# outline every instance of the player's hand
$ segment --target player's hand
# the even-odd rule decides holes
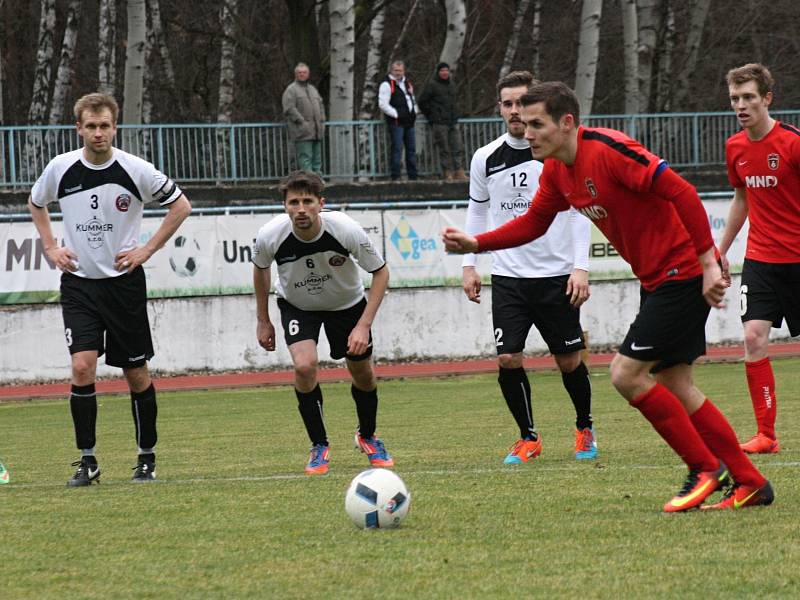
[[[275,351],[275,329],[271,322],[261,321],[257,321],[257,339],[261,347],[268,351]]]
[[[465,233],[457,228],[451,227],[445,227],[442,231],[442,240],[447,252],[459,254],[473,253],[478,251],[478,244],[476,238]]]
[[[703,273],[703,295],[707,303],[714,308],[725,308],[724,297],[726,290],[729,285],[724,278],[720,266],[715,262],[708,266],[704,266]]]
[[[475,267],[463,267],[462,277],[463,289],[469,300],[476,303],[480,303],[480,299],[481,283],[480,278]]]
[[[588,272],[581,269],[574,269],[567,282],[566,295],[570,297],[570,304],[576,308],[580,307],[590,296],[590,290],[588,278],[589,276]]]
[[[369,347],[369,340],[370,328],[361,324],[357,324],[353,329],[348,337],[348,342],[347,351],[349,355],[356,356],[364,354]]]
[[[65,247],[55,246],[46,252],[47,258],[60,270],[64,272],[73,272],[77,271],[77,265],[78,257],[73,251]]]
[[[720,257],[721,269],[721,274],[727,285],[729,287],[731,286],[732,282],[730,274],[730,265],[726,255],[721,253]]]
[[[152,252],[145,246],[138,246],[130,250],[121,252],[115,257],[114,268],[119,271],[124,271],[131,272],[139,266],[143,264],[152,256]]]

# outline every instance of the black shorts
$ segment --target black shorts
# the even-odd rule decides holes
[[[154,354],[146,305],[147,294],[144,270],[140,267],[130,273],[114,277],[99,279],[87,279],[63,272],[60,285],[62,311],[66,338],[70,354],[83,351],[96,350],[101,357],[106,352],[106,365],[124,368],[142,367]]]
[[[541,335],[552,354],[565,354],[574,352],[585,348],[580,321],[580,310],[572,306],[566,293],[569,275],[540,278],[518,278],[496,275],[492,275],[492,315],[497,355],[523,352],[531,326],[535,326]]]
[[[785,318],[792,336],[800,335],[800,263],[768,263],[745,259],[741,276],[740,297],[740,313],[742,322],[753,320],[762,320],[771,322],[773,327],[779,328]]]
[[[281,313],[281,320],[287,346],[302,340],[313,340],[318,344],[320,328],[324,325],[326,335],[330,348],[330,355],[332,359],[346,358],[352,361],[358,361],[368,359],[372,354],[372,335],[370,330],[369,346],[363,354],[357,355],[347,354],[348,337],[360,319],[367,304],[366,298],[349,308],[337,311],[306,311],[298,308],[282,298],[278,298],[277,303]]]
[[[620,354],[641,361],[661,361],[652,369],[654,373],[679,364],[691,364],[706,352],[705,325],[711,308],[702,295],[702,276],[691,279],[679,281],[668,281],[650,293],[640,288],[640,309],[619,350]]]

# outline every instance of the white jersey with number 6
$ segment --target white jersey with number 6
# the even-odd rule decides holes
[[[260,228],[254,245],[252,262],[259,268],[269,268],[273,260],[277,263],[278,277],[275,282],[276,294],[298,308],[310,311],[328,311],[343,310],[357,304],[364,296],[364,289],[358,267],[372,274],[386,264],[359,223],[342,212],[323,211],[319,214],[322,224],[320,232],[312,241],[303,241],[294,234],[290,217],[285,214],[276,217]]]

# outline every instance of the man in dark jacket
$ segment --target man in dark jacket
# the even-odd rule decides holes
[[[449,180],[455,179],[462,180],[468,179],[463,168],[463,149],[459,132],[457,127],[456,98],[455,84],[450,80],[450,69],[447,63],[442,62],[437,67],[437,74],[425,87],[419,99],[419,107],[426,117],[431,127],[435,147],[438,151],[444,179]]]
[[[399,180],[400,174],[402,149],[405,145],[405,159],[408,178],[415,181],[418,177],[415,148],[415,137],[416,103],[411,82],[405,76],[405,67],[403,61],[394,61],[391,66],[389,75],[380,85],[378,95],[379,108],[385,115],[391,142],[391,160],[390,167],[392,180]]]

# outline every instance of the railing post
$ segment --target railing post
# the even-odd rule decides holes
[[[700,146],[699,133],[699,125],[698,116],[696,112],[692,119],[692,128],[693,150],[693,166],[699,166],[700,158],[700,151],[699,144]]]
[[[16,187],[16,164],[15,139],[14,130],[9,130],[9,134],[10,174],[10,180],[12,187]]]
[[[159,158],[158,165],[159,163],[159,169],[162,173],[166,173],[166,166],[164,156],[163,133],[163,126],[159,125],[157,129],[157,142]]]
[[[375,123],[369,123],[369,141],[370,163],[370,176],[372,179],[376,179],[377,162],[376,158],[377,152],[375,145]]]
[[[234,131],[234,127],[233,123],[230,127],[230,147],[231,169],[231,178],[235,183],[238,177],[238,172],[236,158],[236,145]]]

